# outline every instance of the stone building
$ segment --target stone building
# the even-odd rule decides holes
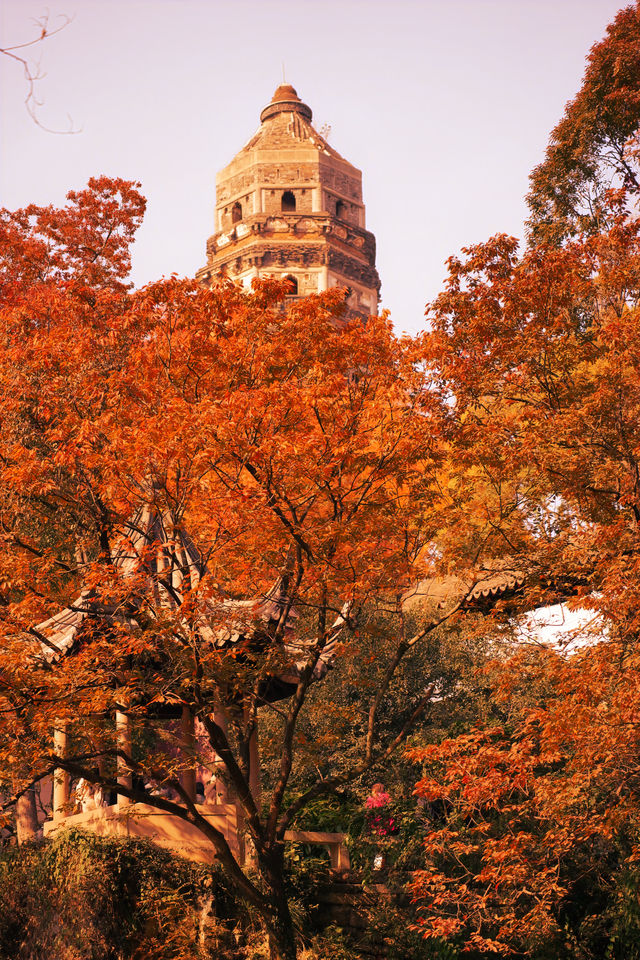
[[[380,283],[375,264],[375,236],[365,228],[365,208],[362,197],[362,173],[342,157],[311,125],[312,110],[300,100],[292,85],[280,85],[260,115],[261,125],[255,134],[216,178],[215,232],[207,241],[207,263],[197,274],[197,279],[206,285],[222,274],[249,287],[253,278],[272,276],[291,279],[292,296],[317,293],[339,285],[348,289],[349,312],[365,316],[377,313]]]

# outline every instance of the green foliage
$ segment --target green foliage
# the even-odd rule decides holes
[[[640,956],[640,877],[636,872],[626,871],[617,880],[615,895],[606,912],[605,922],[610,923],[609,936],[609,943],[606,954],[607,960],[639,960]]]
[[[0,912],[0,960],[116,960],[200,960],[223,960],[231,936],[221,921],[232,913],[232,903],[218,869],[188,862],[146,842],[97,837],[77,831],[63,831],[50,842],[5,849],[0,854],[0,887],[3,903]]]
[[[321,797],[309,803],[296,817],[295,825],[296,829],[335,832],[348,832],[355,815],[356,817],[361,803],[353,792],[342,791],[338,793]]]
[[[450,944],[438,940],[426,941],[411,921],[411,915],[405,906],[398,906],[382,898],[369,908],[368,923],[365,940],[372,948],[384,946],[386,960],[458,960],[458,951]]]

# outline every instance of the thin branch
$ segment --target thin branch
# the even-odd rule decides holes
[[[424,711],[430,702],[435,686],[435,682],[428,687],[424,696],[402,726],[401,730],[387,748],[377,755],[365,760],[346,774],[332,777],[320,781],[315,784],[288,807],[279,823],[276,836],[282,841],[284,835],[295,815],[311,801],[325,793],[334,791],[341,786],[353,782],[369,770],[385,762],[405,739],[416,721]]]
[[[61,14],[62,24],[54,28],[49,27],[49,18],[48,14],[34,21],[39,29],[39,35],[33,39],[24,43],[4,47],[0,47],[0,54],[22,65],[23,75],[27,85],[27,94],[24,101],[27,112],[34,123],[43,130],[48,133],[64,135],[74,135],[80,133],[81,129],[73,129],[73,121],[69,118],[69,130],[60,130],[51,128],[42,123],[37,114],[38,108],[43,105],[43,101],[39,100],[36,94],[36,84],[46,76],[40,72],[40,65],[35,63],[35,69],[27,58],[16,54],[15,50],[22,50],[43,42],[59,33],[71,23],[73,18]]]

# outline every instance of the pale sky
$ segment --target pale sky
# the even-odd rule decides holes
[[[624,3],[615,0],[286,0],[1,0],[0,46],[23,41],[34,35],[32,19],[49,10],[52,25],[60,13],[74,17],[71,25],[34,52],[47,76],[38,86],[42,123],[65,129],[69,114],[81,133],[60,137],[35,127],[24,109],[25,85],[19,66],[0,57],[0,204],[13,209],[31,202],[61,204],[67,190],[81,188],[90,176],[105,174],[141,181],[149,207],[134,250],[133,279],[137,286],[172,273],[191,276],[204,264],[205,239],[213,232],[215,172],[226,165],[259,125],[259,113],[284,75],[314,112],[314,126],[331,125],[330,143],[362,171],[368,228],[376,234],[383,305],[389,308],[398,331],[421,329],[425,303],[441,290],[446,257],[499,231],[522,237],[528,174],[543,156],[549,133],[580,86],[586,54]]]

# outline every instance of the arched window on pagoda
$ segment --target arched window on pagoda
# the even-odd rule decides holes
[[[298,282],[296,278],[290,275],[286,275],[283,279],[289,283],[290,287],[287,293],[287,296],[298,296]]]
[[[241,220],[242,220],[243,214],[242,207],[240,202],[236,202],[233,206],[231,215],[233,224]]]
[[[336,218],[344,219],[346,211],[346,204],[341,200],[336,201]]]
[[[286,191],[282,194],[281,203],[281,211],[288,213],[296,211],[296,199],[294,193],[291,191]]]

